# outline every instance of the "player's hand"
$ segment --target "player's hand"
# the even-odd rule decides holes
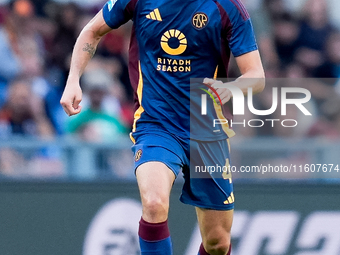
[[[222,104],[224,104],[228,102],[231,99],[232,95],[232,94],[229,89],[225,88],[216,88],[216,85],[220,85],[223,84],[222,81],[215,80],[213,79],[205,78],[203,82],[205,84],[215,89],[221,100]],[[220,101],[217,96],[215,92],[210,89],[208,91],[212,94],[218,104]]]
[[[60,102],[65,112],[70,116],[80,113],[81,109],[80,103],[82,99],[82,91],[80,86],[79,81],[75,82],[70,82],[68,81],[65,88],[61,99]]]

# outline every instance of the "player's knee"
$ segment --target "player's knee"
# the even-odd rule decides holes
[[[219,242],[217,243],[211,243],[206,245],[205,250],[206,250],[208,254],[213,255],[226,255],[228,252],[230,246],[230,242]]]
[[[151,197],[143,199],[143,217],[146,221],[151,222],[161,222],[166,220],[168,215],[168,210],[169,206],[168,203],[168,199],[159,197],[155,196],[157,197]]]
[[[220,235],[222,234],[218,235],[212,236],[205,241],[204,246],[204,247],[207,252],[208,253],[212,255],[225,255],[228,253],[230,245],[230,236],[231,235],[227,234]]]

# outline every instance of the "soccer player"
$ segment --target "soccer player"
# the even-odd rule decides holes
[[[226,126],[217,130],[210,129],[200,130],[208,123],[195,114],[198,125],[190,122],[190,78],[219,77],[226,77],[230,53],[234,55],[242,76],[232,83],[246,93],[248,87],[252,87],[254,93],[261,91],[264,86],[264,73],[249,16],[240,0],[110,0],[103,8],[85,27],[80,34],[74,48],[69,75],[61,103],[68,116],[78,114],[81,110],[82,93],[79,80],[87,63],[94,54],[99,41],[106,34],[129,20],[133,20],[133,26],[129,54],[129,71],[131,83],[135,92],[136,106],[135,119],[131,136],[135,162],[135,171],[140,192],[143,210],[139,228],[141,255],[172,255],[170,235],[167,222],[171,187],[181,168],[185,181],[180,201],[195,206],[202,237],[202,242],[198,255],[221,255],[230,254],[230,233],[233,215],[234,199],[230,173],[217,174],[202,173],[202,178],[194,178],[191,166],[229,165],[229,151],[227,139],[233,135],[233,131]],[[214,79],[205,79],[199,86],[209,92],[206,84],[218,99],[216,104],[209,97],[206,119],[210,123],[224,112],[227,118],[231,118],[230,105],[231,91],[225,88],[214,89],[219,82]],[[254,78],[244,83],[245,78]],[[224,110],[218,101],[222,102]]]

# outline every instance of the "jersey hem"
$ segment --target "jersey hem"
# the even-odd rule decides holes
[[[175,180],[178,176],[179,172],[178,173],[171,167],[170,167],[168,163],[164,161],[156,159],[149,159],[151,160],[147,160],[142,162],[136,166],[135,165],[134,173],[136,176],[136,171],[138,167],[146,163],[153,162],[157,162],[165,164],[169,169],[170,170],[174,173],[175,177]]]
[[[247,53],[258,50],[258,49],[257,45],[250,47],[244,50],[238,51],[235,53],[233,53],[234,57],[238,57]]]
[[[181,196],[179,200],[183,203],[186,204],[194,206],[200,208],[214,210],[222,211],[226,211],[233,210],[234,208],[234,203],[232,204],[221,206],[223,205],[204,205],[200,203],[194,202],[194,201],[183,198],[183,196]]]
[[[109,20],[107,20],[105,12],[106,12],[104,8],[108,5],[107,4],[103,7],[102,12],[102,16],[105,22],[111,29],[115,29],[117,27],[113,26],[113,24],[110,24]]]

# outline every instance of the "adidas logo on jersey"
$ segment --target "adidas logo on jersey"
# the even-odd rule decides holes
[[[162,21],[162,19],[158,8],[155,9],[147,15],[146,14],[146,18],[153,20]]]

